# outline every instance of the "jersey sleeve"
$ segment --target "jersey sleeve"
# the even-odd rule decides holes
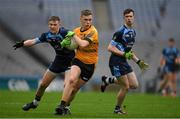
[[[47,41],[46,36],[46,34],[45,33],[41,34],[41,36],[37,39],[41,42],[46,42]]]
[[[111,45],[115,46],[118,45],[118,40],[121,39],[122,39],[122,32],[115,32],[113,35],[111,42]]]
[[[122,35],[123,35],[122,31],[117,31],[119,32],[115,32],[112,39],[113,40],[116,42],[117,42],[122,39]]]
[[[95,31],[92,31],[84,37],[84,41],[85,40],[91,43],[91,41],[92,43],[94,38],[92,37],[95,35]]]
[[[98,40],[98,33],[94,28],[91,32],[84,37],[84,40],[86,40],[90,43],[94,43],[98,42],[97,38]]]
[[[122,44],[121,42],[122,38],[122,32],[115,32],[111,41],[110,44],[118,49],[123,52],[125,52],[125,48]]]
[[[60,31],[61,31],[61,36],[62,34],[63,38],[67,35],[70,30],[66,29],[67,28],[62,27]]]

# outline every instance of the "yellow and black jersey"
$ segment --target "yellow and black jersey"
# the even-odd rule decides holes
[[[98,33],[95,27],[93,26],[90,27],[90,28],[85,31],[81,31],[81,27],[75,28],[74,31],[79,38],[83,40],[87,40],[89,43],[89,45],[88,46],[83,48],[81,47],[78,48],[76,52],[75,58],[79,59],[81,61],[86,64],[93,64],[97,63],[98,59]]]

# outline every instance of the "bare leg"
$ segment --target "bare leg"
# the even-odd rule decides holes
[[[36,96],[42,97],[44,93],[46,88],[48,87],[51,82],[56,76],[54,73],[48,70],[47,70],[43,76],[42,81],[36,93]]]
[[[126,92],[127,93],[129,88],[129,84],[128,80],[127,75],[125,75],[120,77],[119,77],[116,83],[122,86],[122,87],[118,93],[117,96],[117,103],[115,107],[114,112],[116,114],[125,114],[127,113],[122,110],[122,105],[126,96]]]
[[[127,74],[128,79],[130,88],[132,89],[136,89],[139,85],[138,81],[134,72],[130,72],[132,73]]]
[[[122,84],[122,87],[119,92],[117,96],[117,106],[120,106],[121,107],[124,100],[127,92],[129,88],[129,84],[127,76],[126,75],[124,76],[120,76],[122,77],[118,78],[118,82],[121,86]]]
[[[62,98],[61,100],[67,103],[71,100],[71,96],[73,93],[76,82],[78,82],[79,77],[81,72],[80,68],[76,66],[72,66],[71,69],[69,79],[66,83],[63,93]]]
[[[159,92],[160,92],[165,88],[168,83],[168,74],[166,74],[165,73],[164,78],[161,83],[160,85]]]
[[[77,83],[75,85],[76,87],[74,89],[72,94],[69,99],[68,103],[70,104],[73,99],[74,99],[76,94],[79,90],[86,82],[81,79],[79,79]]]
[[[172,91],[171,95],[174,96],[176,96],[176,74],[174,73],[172,73],[170,82],[170,86]]]
[[[79,79],[79,78],[81,71],[79,67],[74,65],[74,66],[71,67],[70,74],[68,77],[69,79],[66,80],[65,86],[62,97],[61,102],[61,104],[56,108],[56,112],[55,114],[61,115],[65,114],[69,114],[71,113],[69,109],[67,107],[71,102],[74,98],[77,92],[80,88],[80,87],[86,83],[85,81]]]
[[[47,70],[44,75],[42,79],[41,83],[38,89],[37,90],[35,98],[33,101],[33,102],[25,104],[22,108],[24,111],[28,111],[30,109],[35,109],[38,105],[40,100],[44,93],[46,88],[48,87],[51,82],[56,76],[55,74],[48,70]]]

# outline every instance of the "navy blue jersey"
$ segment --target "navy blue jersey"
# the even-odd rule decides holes
[[[174,47],[166,47],[168,48],[164,48],[162,52],[163,56],[164,60],[165,58],[166,64],[167,65],[175,65],[175,59],[179,57],[180,54],[179,53],[178,49]]]
[[[68,30],[62,27],[63,28],[60,28],[58,33],[56,34],[51,33],[50,31],[45,33],[41,33],[43,34],[38,38],[36,38],[37,42],[38,43],[47,42],[51,44],[51,45],[54,49],[56,53],[56,55],[60,56],[67,57],[67,56],[73,58],[75,54],[75,52],[67,49],[65,48],[61,48],[59,41],[60,43],[65,37],[68,32]]]
[[[135,39],[136,33],[134,29],[131,29],[127,27],[124,25],[116,32],[115,32],[111,41],[111,45],[115,46],[118,49],[123,52],[127,52],[131,50],[135,42]],[[110,62],[108,63],[113,64],[118,64],[122,61],[126,61],[126,59],[124,57],[120,56],[117,55],[112,53],[110,60]]]

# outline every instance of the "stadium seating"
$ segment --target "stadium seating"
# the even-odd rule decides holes
[[[34,61],[32,57],[25,53],[22,49],[17,49],[19,50],[14,51],[12,47],[13,46],[13,42],[10,41],[7,36],[4,35],[0,32],[1,45],[0,50],[0,57],[1,61],[0,66],[0,76],[15,76],[13,75],[20,76],[41,76],[41,75],[45,69],[46,68],[40,65],[35,61]]]
[[[85,0],[87,1],[81,0],[60,0],[62,1],[56,0],[38,0],[40,1],[34,0],[30,0],[26,1],[18,0],[10,1],[12,0],[2,0],[0,6],[0,15],[1,13],[0,19],[5,22],[7,26],[14,31],[24,39],[38,37],[42,34],[41,33],[48,31],[47,22],[49,16],[54,15],[60,16],[62,20],[62,25],[72,30],[75,26],[79,26],[79,19],[80,11],[83,9],[88,9],[86,8],[92,9],[91,2],[91,0]],[[51,60],[53,59],[55,54],[52,48],[50,48],[48,44],[42,44],[40,45],[32,47],[43,57],[49,61],[53,61]],[[40,8],[39,6],[40,2],[42,4]],[[21,39],[16,39],[17,41]]]
[[[80,11],[84,9],[92,9],[92,1],[90,0],[85,0],[87,1],[81,0],[44,0],[44,5],[45,9],[44,9],[46,13],[49,13],[51,15],[56,15],[60,16],[60,17],[62,20],[62,25],[70,29],[72,29],[78,26],[79,26]]]

